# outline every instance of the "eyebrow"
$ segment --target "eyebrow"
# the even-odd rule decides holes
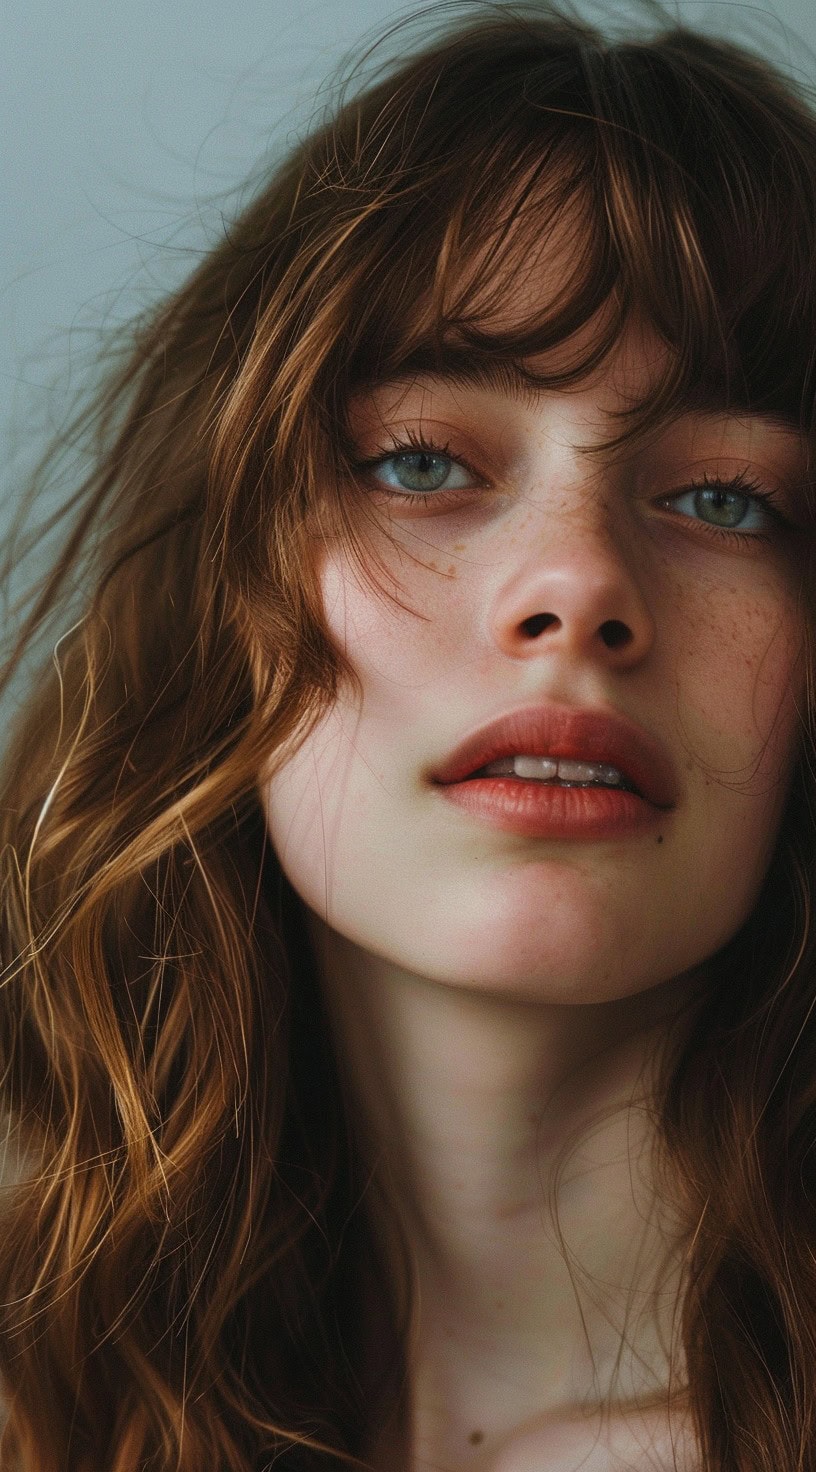
[[[454,387],[487,389],[533,407],[549,386],[517,356],[478,351],[452,344],[438,346],[420,346],[407,355],[381,378],[360,383],[359,388],[364,392],[371,392],[383,387],[402,384],[411,379],[429,379]],[[799,419],[793,411],[755,409],[728,396],[724,385],[705,381],[696,387],[690,384],[675,405],[678,418],[688,414],[725,414],[735,417],[750,417],[786,431],[801,429]]]
[[[431,376],[456,386],[484,388],[504,393],[510,397],[525,402],[536,399],[546,390],[533,371],[525,367],[522,361],[514,357],[482,354],[451,346],[432,354],[422,350],[410,356],[402,366],[401,374]]]
[[[528,401],[537,399],[545,388],[532,370],[528,369],[518,357],[479,352],[449,344],[440,347],[422,346],[408,354],[382,377],[359,385],[366,390],[372,390],[418,377],[429,378],[454,386],[484,388],[503,393],[512,398]]]

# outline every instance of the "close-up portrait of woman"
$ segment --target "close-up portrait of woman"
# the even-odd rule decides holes
[[[10,1171],[0,1194],[0,1468],[13,1472],[816,1472],[816,779],[814,650],[816,489],[816,90],[737,40],[713,37],[646,1],[628,35],[544,0],[432,4],[372,47],[364,74],[289,145],[175,289],[131,322],[79,423],[86,468],[38,527],[51,561],[24,591],[7,551],[4,686],[26,671],[2,742],[0,1072]],[[37,526],[36,478],[17,497]]]

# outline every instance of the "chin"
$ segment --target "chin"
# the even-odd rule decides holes
[[[395,972],[424,979],[440,985],[530,1003],[566,1005],[601,1003],[636,994],[665,982],[675,972],[666,970],[665,947],[661,956],[622,954],[622,946],[611,939],[608,944],[587,944],[574,925],[559,935],[546,925],[524,932],[485,925],[483,917],[478,928],[449,927],[442,933],[437,927],[416,927],[410,937],[354,936],[352,944],[389,965]],[[687,969],[678,957],[677,973]]]

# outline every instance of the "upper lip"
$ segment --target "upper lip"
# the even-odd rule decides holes
[[[448,784],[463,780],[480,768],[499,758],[525,754],[613,765],[644,799],[661,809],[673,807],[679,790],[673,761],[658,740],[628,718],[615,711],[547,704],[513,709],[485,723],[469,734],[431,776],[436,783]]]

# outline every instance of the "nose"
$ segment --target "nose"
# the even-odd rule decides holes
[[[493,638],[504,653],[516,659],[540,658],[542,654],[560,655],[579,661],[599,661],[619,671],[634,666],[647,655],[655,640],[654,618],[636,573],[631,556],[604,527],[555,527],[551,523],[527,546],[498,592],[492,612]]]

